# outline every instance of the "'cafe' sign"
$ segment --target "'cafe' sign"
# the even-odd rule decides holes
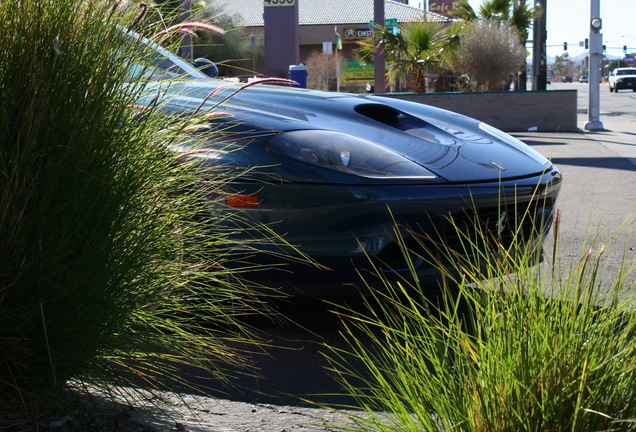
[[[428,11],[439,14],[448,17],[452,17],[451,12],[455,10],[460,2],[459,0],[429,0],[429,6]]]

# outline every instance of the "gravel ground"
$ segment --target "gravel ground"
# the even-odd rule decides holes
[[[196,396],[180,396],[181,400],[173,395],[167,395],[172,408],[179,413],[169,417],[159,417],[152,420],[145,418],[140,418],[146,424],[151,425],[157,430],[163,431],[170,430],[179,430],[195,432],[330,432],[342,431],[344,427],[354,425],[345,414],[326,409],[290,406],[281,406],[269,404],[254,404]]]
[[[137,394],[133,408],[122,399],[115,404],[110,399],[91,391],[91,405],[85,405],[86,412],[78,416],[64,415],[54,419],[42,429],[48,432],[154,432],[173,431],[206,432],[341,432],[354,425],[353,417],[361,413],[354,411],[339,412],[329,409],[260,403],[249,403],[209,397],[179,394],[167,392],[145,396]]]

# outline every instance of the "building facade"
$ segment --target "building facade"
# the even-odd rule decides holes
[[[253,41],[260,41],[260,47],[264,42],[265,26],[265,7],[281,7],[278,2],[297,2],[298,18],[297,36],[298,40],[298,63],[305,63],[310,56],[316,52],[333,53],[336,49],[336,32],[341,37],[341,45],[338,50],[339,59],[344,62],[356,60],[354,52],[360,40],[373,36],[374,0],[225,0],[219,5],[224,13],[232,17],[236,25],[243,29],[244,37],[251,38],[253,50],[258,50],[259,43]],[[440,14],[429,12],[392,0],[385,0],[385,25],[398,27],[405,22],[422,21],[451,22],[451,19]],[[246,70],[253,71],[255,75],[266,75],[266,61],[261,54],[263,50],[254,53],[254,59],[242,65]],[[275,40],[268,43],[276,44]],[[271,6],[274,2],[278,6]]]

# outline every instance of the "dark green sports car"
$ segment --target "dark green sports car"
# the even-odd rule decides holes
[[[398,241],[398,231],[413,252],[413,267],[421,280],[440,273],[421,250],[426,243],[458,250],[463,248],[462,232],[484,231],[502,246],[521,236],[526,244],[539,244],[550,225],[562,178],[558,169],[547,159],[520,141],[486,124],[449,111],[388,97],[334,93],[271,85],[246,85],[212,78],[164,50],[157,48],[157,63],[165,73],[187,75],[189,79],[172,82],[166,91],[174,95],[173,102],[180,109],[210,108],[224,100],[219,108],[226,114],[213,120],[223,132],[224,144],[229,140],[236,143],[236,151],[214,151],[216,143],[211,142],[208,163],[235,166],[246,173],[227,184],[228,197],[221,209],[211,202],[209,211],[239,212],[243,226],[266,225],[285,240],[289,247],[263,242],[260,254],[249,253],[249,259],[256,263],[276,265],[282,262],[280,252],[307,255],[324,267],[289,262],[284,266],[254,273],[254,278],[274,284],[310,289],[327,287],[336,291],[343,285],[358,280],[358,272],[374,265],[390,277],[411,276]]]

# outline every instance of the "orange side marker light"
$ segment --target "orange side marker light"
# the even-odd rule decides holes
[[[226,197],[226,204],[231,207],[242,207],[257,208],[259,205],[259,200],[257,195],[243,195],[233,194]]]

